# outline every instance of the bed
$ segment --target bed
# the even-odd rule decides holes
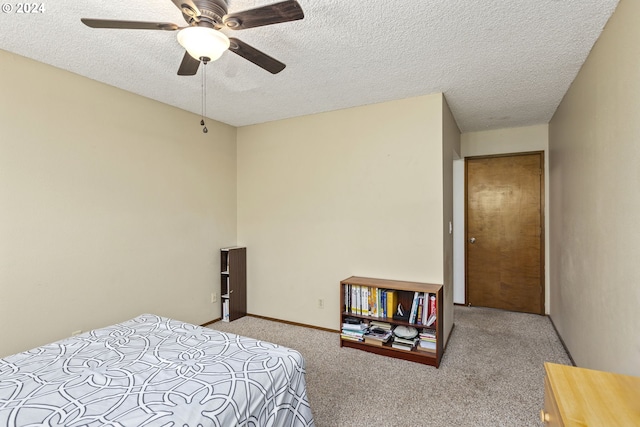
[[[266,342],[222,332],[150,314],[145,314],[133,319],[0,359],[0,426],[181,426],[314,426],[313,418],[306,391],[304,358],[297,351]]]

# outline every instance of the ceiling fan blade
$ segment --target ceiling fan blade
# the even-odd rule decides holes
[[[231,29],[238,30],[280,23],[303,19],[304,14],[299,4],[296,0],[289,0],[277,3],[240,12],[226,15],[223,17],[223,21],[226,26]]]
[[[185,14],[192,17],[198,17],[201,15],[201,11],[199,9],[192,0],[172,0],[173,3]]]
[[[194,58],[186,51],[178,71],[178,75],[185,76],[195,75],[199,67],[200,61]]]
[[[174,31],[180,28],[178,25],[171,23],[155,22],[133,21],[112,20],[100,19],[95,19],[81,18],[81,21],[86,25],[92,28],[126,29],[160,30]]]
[[[230,42],[229,50],[271,73],[276,74],[283,70],[286,66],[285,64],[249,45],[236,38],[229,38]]]

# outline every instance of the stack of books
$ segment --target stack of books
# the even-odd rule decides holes
[[[436,352],[436,331],[431,329],[423,329],[419,335],[419,343],[418,350],[429,352]]]
[[[362,323],[359,319],[351,318],[345,318],[343,321],[341,333],[341,338],[346,340],[357,341],[361,342],[364,341],[364,335],[368,330],[368,326],[366,323]]]
[[[416,345],[419,340],[417,337],[409,339],[396,336],[393,339],[392,346],[393,348],[408,351],[412,351]]]
[[[374,320],[373,319],[370,323],[370,327],[373,328],[383,329],[386,331],[390,331],[392,330],[392,326],[390,323]]]
[[[392,329],[385,329],[374,326],[371,326],[364,336],[364,342],[370,344],[381,346],[385,343],[389,342],[392,335]]]

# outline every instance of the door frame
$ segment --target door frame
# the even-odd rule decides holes
[[[540,155],[540,229],[540,280],[541,294],[539,315],[545,315],[546,303],[546,277],[545,254],[545,236],[546,232],[545,225],[545,154],[544,150],[537,150],[533,151],[509,153],[504,153],[489,155],[482,155],[465,157],[464,170],[464,232],[465,236],[464,240],[465,274],[464,286],[465,298],[465,305],[470,306],[468,291],[468,261],[469,239],[468,214],[468,183],[467,179],[468,173],[468,165],[467,160],[482,159],[504,157],[511,157],[536,154]]]

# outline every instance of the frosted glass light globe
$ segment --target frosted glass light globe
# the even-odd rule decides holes
[[[178,42],[183,46],[192,57],[198,60],[204,59],[210,61],[216,61],[229,47],[230,43],[228,37],[224,34],[212,28],[192,26],[180,30],[177,35]]]

